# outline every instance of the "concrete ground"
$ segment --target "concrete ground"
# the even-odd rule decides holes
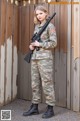
[[[51,118],[47,119],[42,119],[42,115],[46,108],[46,105],[41,103],[39,106],[40,115],[39,113],[39,115],[35,115],[26,117],[22,116],[23,112],[29,109],[29,107],[31,103],[31,102],[19,99],[16,100],[11,103],[7,105],[2,107],[0,110],[11,110],[11,121],[80,121],[80,113],[77,113],[67,109],[55,106],[54,108],[55,116]],[[0,118],[1,120],[1,116]]]

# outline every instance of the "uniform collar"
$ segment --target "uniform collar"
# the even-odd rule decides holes
[[[41,28],[46,22],[47,21],[43,21],[40,25],[39,23],[39,28]]]

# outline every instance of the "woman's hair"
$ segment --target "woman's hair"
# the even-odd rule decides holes
[[[39,10],[45,12],[48,16],[48,11],[46,7],[42,5],[37,5],[34,11],[34,22],[35,24],[40,23],[37,18],[36,15],[36,11]],[[47,17],[47,16],[46,15],[46,17]]]
[[[35,11],[36,13],[36,10],[40,10],[46,13],[48,13],[48,11],[46,7],[42,5],[38,5],[37,7],[36,5]]]

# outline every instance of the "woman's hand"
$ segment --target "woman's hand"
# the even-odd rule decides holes
[[[34,50],[34,47],[31,43],[29,46],[30,50]]]
[[[31,43],[31,45],[36,47],[40,47],[40,45],[38,41],[34,41],[36,42]]]

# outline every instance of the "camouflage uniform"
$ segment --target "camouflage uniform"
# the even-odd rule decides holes
[[[55,47],[57,45],[57,41],[55,28],[53,24],[51,23],[50,22],[46,29],[42,34],[41,36],[41,40],[42,42],[40,43],[41,47],[39,51],[36,51],[36,49],[34,50],[31,61],[31,76],[32,84],[31,82],[32,86],[32,95],[33,95],[32,99],[32,103],[37,103],[37,105],[40,101],[41,95],[41,82],[42,84],[43,91],[45,95],[46,101],[47,104],[53,106],[55,105],[55,94],[54,90],[53,77],[53,58],[51,49]],[[35,28],[34,33],[39,31],[42,28],[43,24],[41,25],[36,25]]]

